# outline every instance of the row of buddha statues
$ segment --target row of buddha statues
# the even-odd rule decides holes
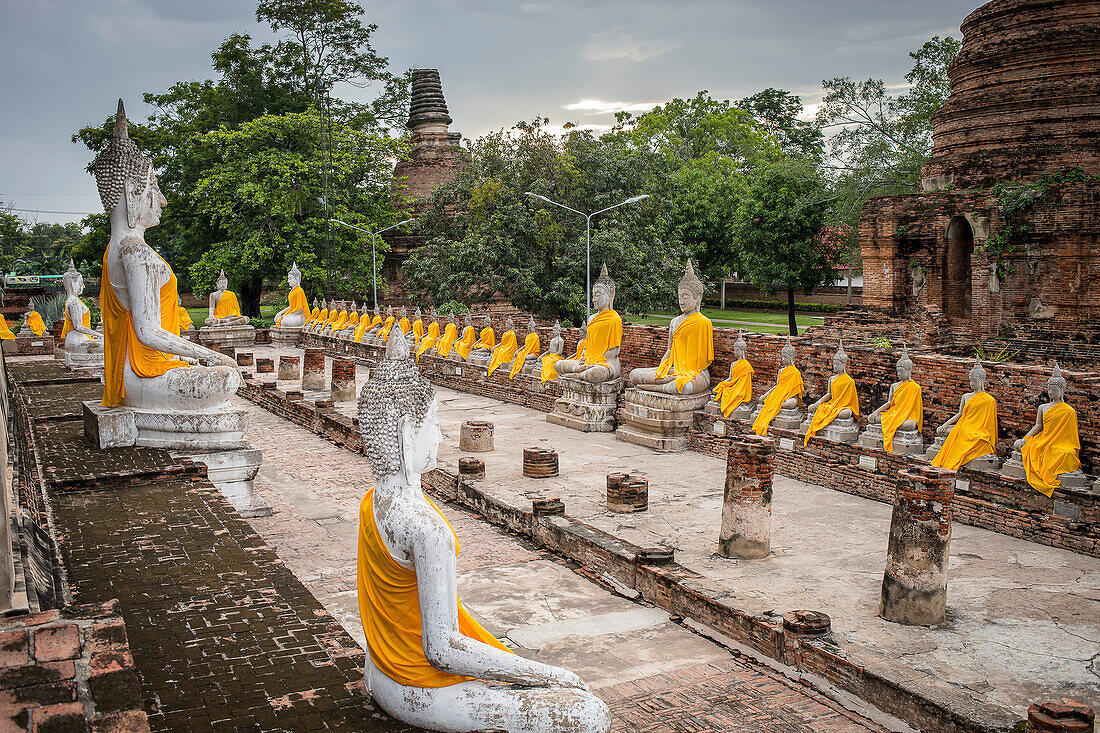
[[[710,411],[745,421],[756,435],[766,436],[771,426],[800,431],[805,445],[816,434],[838,441],[883,448],[888,452],[923,455],[934,466],[955,470],[963,467],[997,469],[996,450],[998,427],[996,400],[986,390],[987,373],[979,361],[969,372],[970,391],[962,395],[958,410],[936,430],[936,441],[925,451],[921,433],[924,421],[922,388],[912,377],[914,365],[905,348],[896,365],[897,381],[890,385],[886,401],[867,417],[867,429],[859,436],[859,403],[855,381],[848,373],[848,356],[840,343],[833,359],[833,371],[823,396],[802,410],[805,388],[801,373],[795,364],[796,352],[789,340],[780,353],[780,363],[775,382],[754,406],[752,380],[754,371],[746,356],[747,344],[741,334],[734,345],[735,360],[731,365],[729,378],[716,385]],[[1035,424],[1024,437],[1014,442],[1013,455],[1001,469],[1010,475],[1025,476],[1032,487],[1049,497],[1061,485],[1083,488],[1086,481],[1079,458],[1080,444],[1076,411],[1064,401],[1066,382],[1056,364],[1046,386],[1050,401],[1039,405]]]

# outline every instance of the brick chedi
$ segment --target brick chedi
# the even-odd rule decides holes
[[[448,131],[452,120],[443,94],[439,73],[437,69],[418,69],[413,71],[409,118],[406,125],[410,132],[410,147],[408,159],[398,161],[394,171],[393,188],[395,195],[412,199],[413,213],[418,215],[425,209],[435,188],[453,178],[459,166],[468,159],[468,152],[460,147],[461,133]],[[401,268],[411,250],[423,243],[423,236],[391,232],[384,237],[392,249],[385,256],[383,263],[383,274],[391,284],[386,302],[406,303],[406,296],[401,285],[402,277]]]
[[[870,199],[861,213],[859,237],[864,267],[863,306],[878,315],[880,329],[889,315],[909,323],[910,333],[896,334],[926,345],[966,344],[998,337],[1023,349],[1046,340],[1100,343],[1100,178],[1100,85],[1100,4],[1094,0],[992,0],[964,19],[962,49],[950,68],[951,96],[933,118],[933,153],[922,172],[921,193]],[[1035,184],[1047,174],[1051,185],[1034,187],[1034,203],[1006,216],[1003,199],[992,190],[998,184]],[[864,314],[856,320],[874,328],[876,319]]]

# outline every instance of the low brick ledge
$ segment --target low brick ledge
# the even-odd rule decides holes
[[[620,588],[636,592],[640,598],[674,615],[691,618],[762,655],[802,672],[822,679],[921,730],[951,733],[1009,733],[1022,728],[1021,719],[1003,708],[981,702],[935,678],[830,634],[811,638],[785,633],[781,615],[754,616],[736,607],[737,598],[696,573],[675,562],[652,566],[637,558],[642,548],[566,515],[537,516],[529,509],[513,506],[460,479],[456,463],[452,471],[442,466],[421,477],[425,491],[473,510],[492,523],[573,560],[586,573]],[[238,394],[264,408],[354,452],[362,453],[362,438],[350,436],[359,430],[350,418],[299,400],[288,400],[284,390],[264,390],[256,380],[246,379]]]

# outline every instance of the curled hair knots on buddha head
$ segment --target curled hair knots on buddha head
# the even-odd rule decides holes
[[[70,264],[68,269],[62,276],[63,283],[67,290],[73,290],[81,277],[81,273],[76,269],[72,259],[70,259]]]
[[[1066,390],[1067,384],[1065,378],[1063,377],[1057,362],[1055,363],[1052,374],[1048,381],[1048,387],[1056,387],[1060,389],[1064,392]]]
[[[401,444],[399,435],[403,421],[411,420],[413,425],[421,426],[434,399],[434,391],[429,383],[419,372],[411,357],[407,339],[392,338],[388,341],[386,355],[359,394],[358,413],[365,452],[370,462],[375,479],[398,474],[402,468]]]
[[[107,145],[96,157],[92,166],[102,204],[109,214],[123,197],[125,184],[132,183],[143,188],[149,179],[152,169],[152,161],[138,149],[137,145],[128,137],[128,125],[123,102],[119,98],[113,134]]]

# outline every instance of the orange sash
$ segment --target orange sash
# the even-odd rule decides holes
[[[998,431],[998,424],[995,399],[985,391],[974,394],[966,403],[959,419],[953,426],[943,446],[932,462],[933,466],[956,470],[964,464],[976,458],[995,453],[995,447]]]
[[[518,348],[517,337],[514,330],[510,330],[504,334],[500,343],[492,352],[491,359],[487,369],[487,375],[492,375],[494,371],[502,365],[506,363],[510,364],[514,357]]]
[[[674,373],[677,390],[681,394],[685,386],[710,365],[713,360],[713,329],[711,321],[697,311],[684,318],[677,327],[672,336],[672,345],[669,356],[657,367],[656,378],[666,378],[670,373]]]
[[[587,336],[584,355],[586,367],[595,365],[608,366],[605,356],[606,352],[611,349],[619,348],[621,344],[623,327],[621,318],[617,312],[612,309],[605,309],[591,318],[587,325]]]
[[[1031,486],[1048,497],[1060,486],[1059,474],[1075,471],[1081,468],[1079,457],[1080,445],[1077,414],[1074,409],[1063,401],[1049,407],[1043,415],[1041,432],[1026,438],[1021,452],[1028,481]]]
[[[510,379],[514,379],[515,375],[520,372],[524,365],[528,356],[539,352],[540,348],[540,340],[536,332],[532,331],[526,336],[524,347],[515,354],[509,376]]]
[[[923,427],[923,415],[922,392],[920,385],[910,379],[897,386],[891,398],[891,406],[880,415],[884,441],[884,450],[892,453],[894,437],[901,424],[907,420],[912,420],[916,422],[919,432]]]
[[[297,312],[302,312],[307,319],[310,315],[309,307],[304,290],[299,286],[295,286],[288,295],[289,309],[286,314],[280,317],[275,325],[280,327],[284,316]]]
[[[752,429],[755,434],[761,436],[766,436],[771,423],[782,407],[783,403],[788,399],[795,396],[801,397],[804,391],[804,384],[800,371],[793,365],[787,365],[780,373],[775,386],[765,400],[753,424]]]
[[[737,407],[752,400],[752,376],[755,371],[747,359],[740,359],[731,366],[730,377],[716,385],[713,390],[722,412],[725,417],[729,417]]]
[[[815,411],[804,438],[804,445],[807,445],[810,438],[833,422],[842,410],[848,409],[853,412],[854,417],[858,418],[859,413],[858,400],[855,383],[852,377],[845,372],[834,377],[830,386],[830,399],[824,403],[820,404]]]

